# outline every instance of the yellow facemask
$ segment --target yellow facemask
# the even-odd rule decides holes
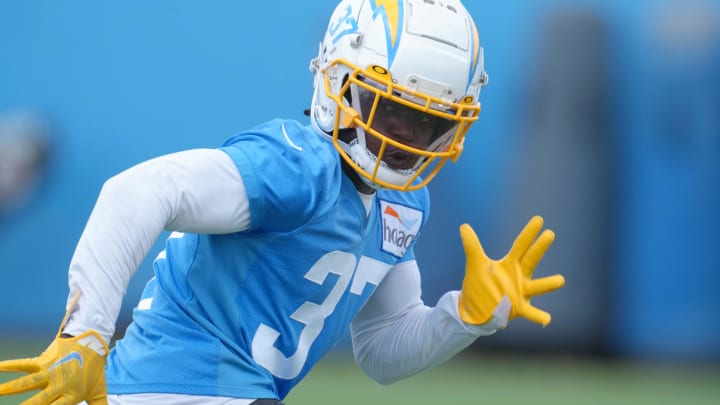
[[[389,70],[377,65],[371,65],[364,69],[357,67],[341,58],[330,63],[323,72],[326,95],[336,103],[335,124],[332,136],[334,145],[344,160],[366,181],[383,188],[405,191],[415,190],[423,187],[431,181],[448,160],[456,161],[462,152],[464,138],[472,123],[478,119],[480,105],[474,97],[466,96],[454,101],[433,97],[393,83]],[[332,93],[330,79],[336,80],[338,67],[350,72],[337,94]],[[341,128],[354,128],[357,134],[354,140],[341,139]]]

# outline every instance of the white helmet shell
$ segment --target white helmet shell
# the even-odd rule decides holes
[[[479,107],[478,98],[481,87],[487,83],[487,75],[483,68],[483,51],[475,24],[459,0],[398,0],[392,1],[370,0],[344,0],[339,3],[332,15],[317,57],[311,61],[310,69],[315,73],[314,90],[310,116],[313,126],[321,133],[330,137],[341,128],[357,128],[357,139],[353,142],[338,141],[340,147],[359,168],[364,177],[371,185],[407,189],[408,180],[417,178],[417,169],[400,171],[378,161],[376,154],[367,149],[365,139],[367,131],[352,121],[352,117],[337,117],[358,108],[352,105],[350,92],[344,86],[349,77],[370,66],[377,66],[387,69],[393,85],[403,89],[406,99],[415,99],[414,95],[432,98],[439,105],[451,105],[462,100],[470,100]],[[462,145],[462,138],[468,129],[464,127],[461,139],[453,139],[451,143]],[[341,100],[344,105],[339,107],[337,100]]]

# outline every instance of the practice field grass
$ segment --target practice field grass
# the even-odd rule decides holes
[[[359,404],[386,405],[408,404],[415,405],[464,404],[549,404],[553,405],[576,404],[720,404],[720,367],[716,365],[695,366],[620,362],[609,360],[594,360],[569,356],[514,356],[481,354],[468,352],[444,365],[392,385],[382,386],[369,379],[352,362],[350,354],[335,354],[322,361],[285,401],[289,405]],[[31,343],[0,343],[0,359],[23,357],[37,352],[41,346]],[[26,396],[0,397],[0,405],[20,403]],[[12,375],[1,374],[0,382],[7,381]]]
[[[553,404],[720,404],[720,369],[716,366],[682,366],[635,364],[574,358],[495,356],[468,353],[436,368],[389,386],[380,386],[366,377],[352,363],[330,359],[321,364],[287,399],[288,404],[353,404],[394,405],[401,404],[424,405],[453,404]]]

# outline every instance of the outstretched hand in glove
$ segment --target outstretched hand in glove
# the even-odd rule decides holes
[[[550,314],[535,307],[530,302],[532,297],[561,288],[565,283],[564,277],[560,274],[536,279],[531,278],[535,268],[555,238],[553,231],[546,229],[538,236],[543,226],[543,219],[535,215],[518,236],[508,254],[500,260],[491,260],[485,253],[476,234],[468,224],[461,225],[460,232],[466,256],[466,270],[458,305],[460,317],[466,323],[478,325],[486,323],[495,317],[503,329],[509,320],[518,317],[522,317],[545,326],[551,322]]]

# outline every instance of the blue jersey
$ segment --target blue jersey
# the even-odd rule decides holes
[[[429,214],[428,192],[424,189],[412,192],[378,191],[368,214],[351,180],[343,174],[338,152],[311,127],[292,121],[275,120],[231,138],[222,148],[236,164],[244,182],[249,203],[251,225],[248,231],[219,235],[172,233],[154,264],[155,277],[148,283],[124,337],[110,353],[107,369],[108,393],[117,394],[156,392],[247,398],[284,398],[336,342],[388,272],[398,262],[414,259],[413,244]]]

